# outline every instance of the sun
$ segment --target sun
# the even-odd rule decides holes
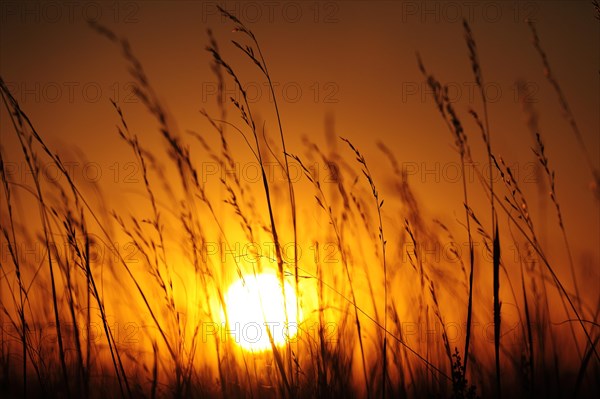
[[[282,346],[297,339],[299,316],[296,306],[296,296],[292,287],[286,282],[284,283],[285,301],[279,278],[274,274],[265,273],[254,275],[247,275],[233,283],[226,292],[225,301],[227,312],[227,324],[226,328],[227,336],[234,339],[237,344],[248,351],[264,351],[272,349],[268,330],[270,331],[275,345]]]

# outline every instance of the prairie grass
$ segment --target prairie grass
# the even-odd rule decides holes
[[[0,391],[3,397],[370,397],[596,397],[600,392],[598,297],[580,283],[564,213],[556,187],[567,177],[555,172],[535,120],[537,112],[525,105],[534,142],[518,144],[532,148],[556,215],[556,226],[568,257],[571,282],[560,278],[562,269],[550,256],[543,229],[530,213],[530,201],[511,168],[492,147],[489,109],[474,31],[465,21],[463,26],[468,55],[482,106],[462,116],[449,99],[446,85],[435,78],[418,54],[417,62],[457,150],[462,172],[463,203],[451,206],[465,211],[461,221],[452,215],[438,219],[426,214],[395,154],[383,143],[377,143],[381,153],[368,155],[346,138],[335,139],[349,146],[342,151],[304,138],[304,146],[290,149],[267,60],[253,31],[235,16],[221,9],[234,31],[233,49],[265,80],[273,98],[273,120],[261,123],[239,72],[248,65],[235,66],[209,30],[207,51],[219,90],[217,116],[200,110],[210,129],[180,134],[152,88],[151,81],[127,40],[95,22],[89,25],[121,50],[140,99],[154,122],[163,144],[159,149],[147,144],[150,133],[128,122],[127,107],[112,100],[117,135],[141,169],[140,200],[133,211],[123,212],[102,194],[102,188],[78,184],[59,154],[48,145],[42,129],[29,119],[2,79],[0,83],[4,112],[21,152],[0,151],[2,246],[0,283],[2,342],[0,357]],[[280,282],[284,304],[291,300],[302,317],[295,337],[282,346],[276,344],[275,331],[267,328],[270,350],[249,352],[238,347],[227,316],[226,289],[234,280],[272,271]],[[532,23],[533,45],[596,183],[599,176],[570,108]],[[259,167],[259,183],[245,181],[235,174],[208,183],[202,176],[202,162],[212,162],[225,170],[240,162],[242,147]],[[484,159],[498,171],[502,180],[495,182],[476,167],[477,189],[466,182],[466,164],[476,165],[471,143],[477,139],[485,145]],[[6,168],[7,161],[24,160],[33,180],[29,183],[16,182]],[[41,177],[41,165],[55,163],[63,180],[48,182]],[[452,259],[432,260],[423,249],[445,246]],[[273,160],[283,171],[281,182],[269,179],[266,161]],[[234,82],[240,99],[225,99],[224,81]],[[327,181],[310,167],[316,163],[327,165],[332,172]],[[24,256],[26,242],[36,243],[40,257]],[[291,282],[297,298],[286,298],[285,282]],[[125,242],[137,259],[132,261],[119,242]],[[510,245],[518,249],[516,260],[507,256]],[[292,167],[301,171],[302,180],[292,178]],[[466,236],[467,253],[462,254],[460,238]],[[239,245],[252,244],[246,253],[239,253]],[[272,244],[272,252],[259,250],[263,244]],[[211,147],[209,137],[217,137],[218,148]],[[105,248],[107,256],[98,257],[99,248]],[[492,328],[492,338],[481,325]]]

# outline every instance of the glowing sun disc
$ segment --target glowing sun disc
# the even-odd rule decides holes
[[[252,351],[262,351],[272,349],[267,327],[270,331],[275,345],[282,346],[287,342],[291,342],[297,333],[298,317],[296,307],[296,296],[292,287],[286,281],[284,284],[285,302],[282,291],[280,281],[276,275],[264,273],[256,275],[246,275],[243,280],[238,280],[230,286],[225,296],[225,301],[227,312],[227,335],[243,348]],[[287,326],[286,323],[286,308],[287,312]]]

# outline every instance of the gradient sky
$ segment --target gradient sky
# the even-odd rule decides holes
[[[557,190],[576,252],[588,251],[598,260],[600,213],[589,187],[591,177],[555,96],[543,74],[542,64],[533,47],[525,18],[535,19],[542,43],[577,120],[593,162],[598,167],[600,147],[599,94],[600,26],[589,1],[460,1],[217,2],[248,24],[260,42],[275,83],[289,145],[300,153],[303,134],[324,145],[324,121],[327,115],[334,117],[336,134],[350,138],[377,167],[375,174],[384,180],[389,174],[387,163],[378,163],[377,140],[387,143],[407,170],[424,209],[433,216],[462,213],[460,184],[445,175],[459,158],[417,67],[415,53],[419,51],[429,71],[450,86],[459,113],[466,122],[468,107],[481,111],[481,104],[476,94],[461,22],[466,17],[473,30],[490,99],[490,122],[494,150],[512,164],[517,164],[524,175],[531,171],[533,141],[516,96],[515,81],[522,78],[531,87],[550,161],[557,174]],[[117,47],[88,27],[84,19],[93,18],[129,40],[134,52],[142,62],[156,92],[182,133],[188,129],[204,132],[208,126],[198,110],[204,108],[216,115],[215,77],[210,72],[206,30],[212,28],[227,59],[237,67],[271,132],[276,127],[267,89],[251,64],[239,56],[231,44],[231,24],[217,13],[215,1],[34,2],[2,1],[0,27],[0,74],[31,119],[56,150],[74,154],[79,151],[102,167],[100,183],[119,202],[130,151],[115,134],[118,120],[108,98],[118,98],[131,123],[150,146],[160,144],[155,124],[132,94],[126,63]],[[10,154],[14,140],[3,108],[0,137],[4,153]],[[480,135],[471,122],[464,123],[478,159],[483,159]],[[240,139],[232,139],[241,159],[249,155]],[[535,182],[522,181],[526,191],[535,193]],[[207,141],[217,143],[216,133],[206,133]],[[232,109],[229,120],[239,122]],[[230,83],[225,88],[233,92],[234,86]],[[120,172],[115,180],[115,163]]]

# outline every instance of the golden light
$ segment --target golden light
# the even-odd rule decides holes
[[[284,285],[285,299],[284,298],[279,278],[275,274],[264,273],[256,275],[247,275],[233,283],[229,288],[225,296],[225,302],[227,310],[227,335],[235,339],[236,343],[246,350],[255,351],[272,350],[269,334],[269,330],[275,345],[282,346],[295,339],[298,329],[299,316],[296,307],[296,296],[292,287],[286,281]]]

